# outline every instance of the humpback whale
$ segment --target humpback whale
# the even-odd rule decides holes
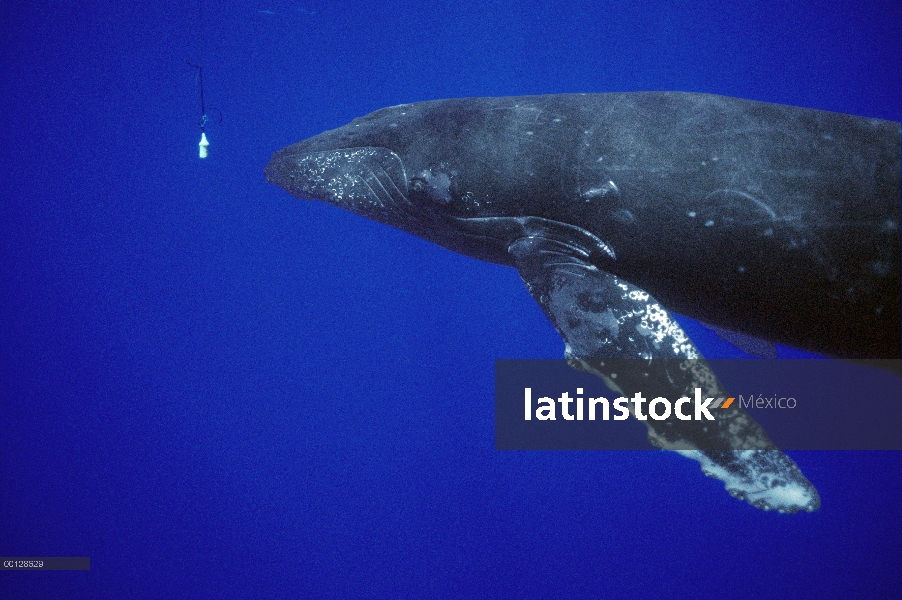
[[[723,334],[780,343],[837,358],[896,359],[900,357],[900,123],[700,93],[637,92],[435,100],[386,108],[275,152],[265,171],[267,179],[299,198],[324,201],[408,232],[464,255],[516,268],[529,291],[565,341],[566,356],[573,367],[598,375],[615,392],[690,396],[696,387],[712,397],[728,395],[689,337],[671,316],[671,311],[698,319]],[[706,475],[722,480],[729,493],[761,509],[792,513],[820,507],[818,491],[747,413],[735,405],[719,413],[716,423],[645,420],[651,444],[698,461]]]

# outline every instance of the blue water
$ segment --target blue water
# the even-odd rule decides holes
[[[274,150],[384,106],[442,97],[648,90],[702,91],[888,119],[902,120],[901,3],[793,2],[658,2],[343,2],[206,0],[203,56],[206,103],[224,116],[208,126],[210,158],[197,159],[199,103],[196,73],[184,60],[201,61],[197,8],[193,2],[8,2],[3,5],[0,68],[0,268],[0,556],[90,556],[90,572],[0,572],[1,598],[775,598],[902,598],[902,452],[791,452],[820,493],[824,504],[815,514],[782,515],[762,512],[729,497],[720,482],[702,477],[697,464],[666,452],[502,452],[493,450],[493,359],[557,358],[564,345],[511,269],[481,263],[329,206],[299,201],[264,181],[262,170]],[[703,330],[695,340],[708,356],[732,356],[731,348]]]

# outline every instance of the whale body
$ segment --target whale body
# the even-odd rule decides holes
[[[516,268],[530,292],[562,336],[572,366],[596,374],[617,392],[689,396],[696,386],[709,395],[728,395],[670,311],[693,317],[729,335],[776,342],[838,358],[895,359],[900,358],[900,125],[894,122],[698,93],[639,92],[438,100],[386,108],[277,151],[266,168],[267,179],[300,198],[324,201],[408,232],[465,255]],[[705,473],[724,481],[729,492],[761,508],[792,512],[817,509],[820,501],[816,489],[739,406],[724,411],[713,426],[675,421],[647,423],[651,442],[699,461]]]

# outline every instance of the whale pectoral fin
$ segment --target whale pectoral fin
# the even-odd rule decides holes
[[[693,343],[666,310],[648,293],[591,263],[589,253],[564,241],[537,235],[525,235],[510,244],[509,251],[527,288],[565,341],[567,359],[572,367],[597,375],[613,390],[627,398],[641,392],[645,398],[665,397],[673,400],[685,396],[692,398],[697,387],[705,397],[728,397],[720,382]],[[650,442],[659,448],[676,451],[699,462],[705,474],[723,481],[729,493],[765,510],[775,509],[782,512],[813,511],[821,505],[818,493],[790,458],[778,450],[758,424],[735,403],[727,409],[718,410],[716,421],[678,420],[675,415],[660,421],[645,419]]]
[[[568,358],[595,359],[635,358],[640,359],[697,359],[702,358],[691,340],[668,313],[650,294],[589,262],[589,255],[565,243],[543,237],[530,236],[517,239],[508,247],[527,288],[567,343]]]

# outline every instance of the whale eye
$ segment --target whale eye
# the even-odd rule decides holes
[[[451,189],[451,180],[447,173],[442,172],[434,173],[430,170],[426,170],[418,176],[411,179],[408,188],[411,199],[419,201],[426,201],[445,206],[452,202]]]
[[[417,177],[410,180],[409,185],[409,193],[419,195],[425,194],[427,186],[427,183],[422,179]]]

